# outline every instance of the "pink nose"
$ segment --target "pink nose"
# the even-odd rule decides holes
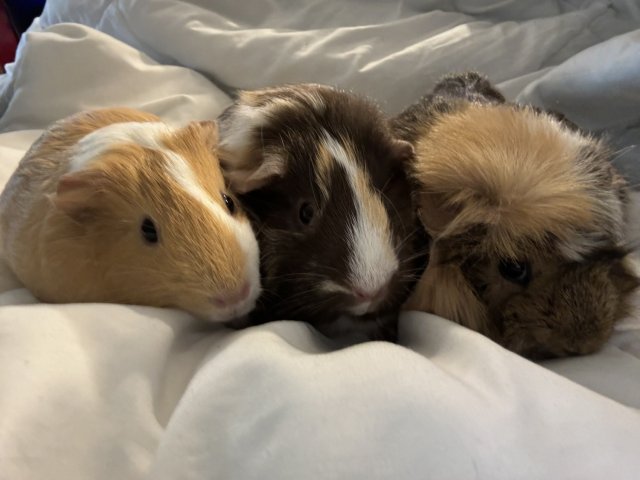
[[[250,286],[248,282],[245,282],[242,287],[238,290],[234,292],[230,292],[226,293],[211,298],[212,303],[218,307],[226,307],[234,305],[241,302],[247,298],[250,292]]]
[[[387,290],[387,286],[386,285],[381,288],[377,290],[367,290],[358,288],[354,288],[353,293],[355,298],[361,303],[380,300],[385,294]]]

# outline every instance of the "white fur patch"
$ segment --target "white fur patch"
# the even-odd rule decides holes
[[[363,315],[374,310],[371,308],[375,305],[373,301],[366,301],[350,307],[349,306],[348,310],[352,315],[359,316]]]
[[[348,278],[352,286],[356,289],[368,292],[376,292],[385,286],[391,279],[400,266],[393,247],[390,235],[390,227],[386,210],[378,194],[371,189],[365,172],[356,166],[343,147],[337,140],[325,132],[324,144],[337,163],[344,168],[355,200],[355,218],[350,219],[348,239],[350,255]],[[362,313],[358,307],[353,313],[357,315]]]
[[[225,150],[232,152],[241,152],[249,150],[252,146],[253,132],[267,123],[267,115],[268,107],[254,107],[246,105],[238,104],[234,109],[232,117],[220,123],[220,147]]]
[[[82,138],[77,144],[76,151],[70,162],[70,172],[81,170],[87,167],[100,156],[103,152],[117,144],[134,144],[155,150],[160,150],[164,148],[159,139],[173,131],[171,127],[161,122],[127,122],[112,124],[96,130]]]
[[[167,170],[170,175],[182,188],[187,193],[193,198],[206,207],[210,213],[221,221],[225,221],[228,214],[221,205],[213,201],[209,193],[204,190],[198,181],[192,169],[186,160],[180,155],[170,150],[163,147],[158,149],[165,157],[168,161],[167,166]]]

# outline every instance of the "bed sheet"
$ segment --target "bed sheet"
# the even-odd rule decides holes
[[[640,325],[637,313],[621,323],[603,351],[591,356],[535,364],[511,354],[480,335],[435,316],[411,312],[402,315],[399,346],[375,341],[342,349],[302,323],[285,320],[239,332],[197,322],[181,311],[114,305],[41,305],[4,270],[0,270],[0,451],[0,479],[397,479],[440,478],[447,479],[636,478],[640,467]],[[560,2],[408,1],[404,2],[324,1],[120,1],[57,0],[48,2],[44,13],[21,43],[17,61],[0,80],[0,185],[5,181],[28,146],[50,122],[82,109],[122,104],[150,111],[173,123],[215,118],[230,101],[233,90],[289,81],[329,82],[375,96],[391,114],[428,89],[444,72],[473,68],[489,73],[512,98],[562,108],[595,131],[605,130],[626,150],[619,160],[633,179],[640,98],[640,34],[634,2]]]

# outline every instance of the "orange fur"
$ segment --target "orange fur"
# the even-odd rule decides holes
[[[463,232],[472,224],[483,223],[489,228],[487,244],[508,256],[516,257],[521,250],[520,241],[525,238],[540,242],[550,235],[569,242],[577,229],[588,227],[597,221],[598,206],[592,194],[592,181],[588,163],[580,164],[576,162],[588,140],[564,129],[547,117],[528,110],[517,110],[509,106],[487,106],[473,105],[441,118],[417,143],[416,150],[420,161],[415,164],[414,174],[420,185],[419,202],[435,208],[439,213],[451,212],[438,222],[447,226],[433,234],[447,236]],[[434,208],[422,208],[425,219]]]
[[[249,244],[256,248],[254,259],[242,249],[234,225],[250,232],[248,221],[240,210],[234,216],[228,215],[221,196],[226,187],[213,149],[218,141],[214,125],[193,123],[161,139],[166,148],[180,155],[190,166],[201,187],[225,214],[221,216],[212,215],[203,204],[184,190],[168,172],[166,156],[160,151],[133,143],[117,143],[96,154],[89,164],[76,171],[70,171],[70,161],[76,153],[77,142],[88,134],[108,125],[127,122],[158,122],[158,117],[128,109],[109,109],[78,114],[53,125],[25,155],[0,200],[0,223],[7,260],[18,277],[41,300],[53,302],[110,302],[179,307],[206,318],[226,319],[227,314],[216,311],[211,302],[211,298],[234,294],[248,281],[254,289],[249,300],[255,300],[259,290],[256,238],[250,233]],[[146,217],[152,218],[157,227],[160,241],[152,246],[145,243],[140,232],[140,223]]]

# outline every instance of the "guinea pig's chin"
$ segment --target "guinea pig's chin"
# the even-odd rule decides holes
[[[223,308],[213,308],[206,313],[197,315],[198,317],[210,322],[219,323],[226,322],[243,317],[250,313],[255,308],[256,302],[256,298],[250,298],[245,301],[238,304]]]

